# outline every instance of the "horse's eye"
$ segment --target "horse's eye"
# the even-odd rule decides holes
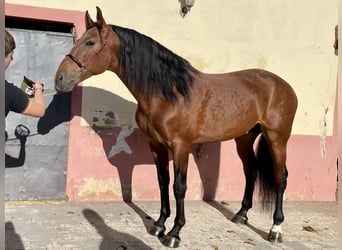
[[[95,43],[92,41],[87,41],[86,44],[86,46],[93,46]]]

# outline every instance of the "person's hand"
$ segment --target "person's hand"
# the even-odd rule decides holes
[[[33,95],[30,96],[29,101],[29,102],[26,108],[22,113],[23,114],[32,116],[36,117],[40,117],[44,116],[46,107],[45,104],[45,99],[43,93],[44,89],[44,85],[38,81],[32,84],[32,89]]]
[[[38,92],[36,91],[41,91],[43,94],[44,88],[43,84],[41,84],[38,80],[33,86],[34,93]]]

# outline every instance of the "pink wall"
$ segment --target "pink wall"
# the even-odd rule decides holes
[[[75,150],[70,150],[67,195],[71,200],[122,200],[122,190],[128,198],[131,185],[133,200],[159,200],[159,194],[156,173],[145,137],[138,129],[128,138],[127,142],[133,150],[132,154],[121,153],[109,161],[106,157],[120,130],[115,131],[110,135],[107,131],[97,136],[88,128],[81,128],[73,131],[73,135],[83,139],[70,141],[70,146]],[[286,200],[322,200],[330,201],[335,200],[336,182],[337,171],[336,166],[337,146],[334,137],[327,138],[326,149],[326,155],[321,157],[320,146],[320,138],[313,136],[305,136],[293,135],[290,140],[288,146],[288,159],[287,164],[289,172],[288,185],[286,192]],[[244,180],[242,166],[235,149],[234,141],[205,145],[200,154],[200,160],[197,165],[194,160],[194,154],[191,155],[188,176],[188,184],[187,199],[201,199],[205,193],[205,197],[227,200],[241,200],[243,194]],[[202,181],[201,172],[205,176]],[[205,188],[201,185],[205,182]]]
[[[132,196],[134,200],[159,200],[159,193],[156,172],[146,140],[138,128],[126,139],[132,150],[131,154],[122,152],[109,160],[106,156],[115,142],[120,129],[118,128],[111,131],[96,133],[89,127],[80,126],[81,122],[78,114],[81,114],[82,88],[78,87],[73,90],[72,97],[72,105],[69,138],[69,146],[66,195],[70,200],[120,200],[124,197],[128,198]],[[292,135],[288,145],[288,160],[287,164],[289,172],[288,185],[285,196],[289,200],[324,200],[328,201],[335,200],[336,181],[337,171],[336,167],[337,149],[337,118],[335,121],[334,137],[328,137],[326,141],[326,154],[322,156],[320,150],[320,136],[312,136]],[[221,200],[241,200],[243,194],[244,180],[242,166],[235,149],[234,141],[222,142],[224,143],[206,144],[200,149],[196,148],[190,158],[187,199],[200,199],[204,196]],[[33,7],[10,4],[6,4],[5,15],[71,23],[75,25],[78,36],[84,32],[84,12]],[[334,114],[337,117],[337,109]]]

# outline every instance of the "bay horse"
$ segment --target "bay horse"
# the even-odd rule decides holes
[[[268,239],[273,242],[282,242],[281,224],[284,220],[283,208],[283,195],[287,184],[286,149],[297,107],[297,98],[295,92],[285,80],[270,72],[259,69],[251,69],[219,74],[207,74],[196,69],[188,61],[174,53],[149,37],[134,30],[112,25],[107,25],[102,15],[101,9],[97,7],[96,23],[92,20],[88,12],[85,13],[85,33],[78,39],[68,55],[61,61],[55,76],[55,89],[59,92],[69,92],[77,84],[93,75],[100,74],[107,70],[114,72],[127,87],[137,101],[136,120],[138,126],[147,137],[157,170],[161,202],[160,216],[149,233],[159,237],[164,245],[175,248],[180,244],[180,232],[185,223],[184,201],[187,187],[187,172],[190,147],[195,143],[216,142],[235,139],[238,154],[242,162],[246,183],[241,208],[232,219],[233,222],[245,224],[248,220],[247,212],[251,208],[255,183],[259,179],[261,199],[266,205],[275,204],[273,222]],[[166,234],[165,221],[170,215],[169,184],[169,150],[173,158],[174,177],[173,190],[176,203],[176,215],[172,229]],[[254,149],[254,141],[258,141],[258,146]]]

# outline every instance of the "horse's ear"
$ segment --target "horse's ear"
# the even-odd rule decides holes
[[[96,7],[97,11],[97,24],[100,25],[98,26],[102,28],[106,26],[106,23],[102,15],[102,12],[100,8],[98,7]]]
[[[94,23],[90,16],[88,11],[86,11],[85,16],[85,25],[87,29],[89,26],[94,24]]]

